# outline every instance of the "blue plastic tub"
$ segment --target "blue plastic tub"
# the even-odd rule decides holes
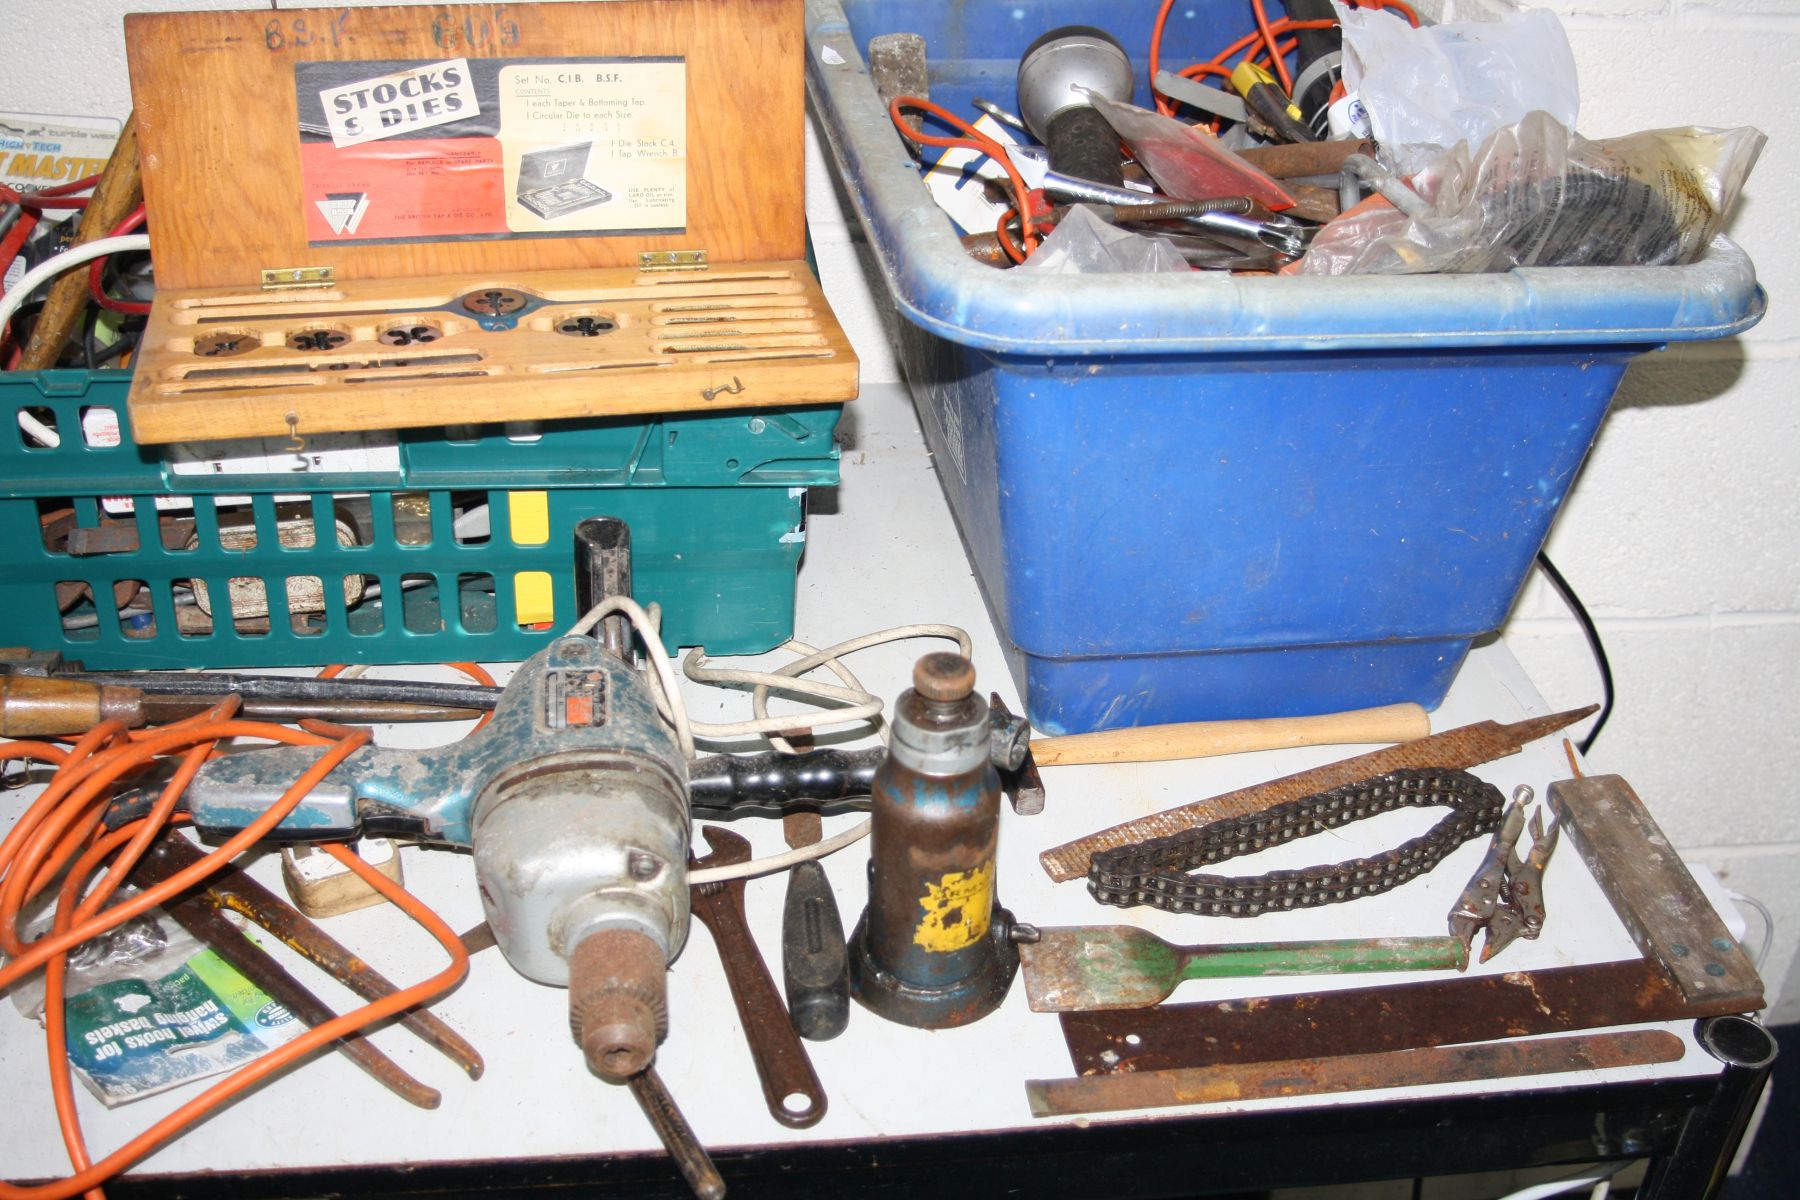
[[[901,314],[900,356],[944,485],[1034,725],[1051,734],[1179,720],[1306,714],[1408,700],[1437,705],[1474,639],[1502,624],[1632,357],[1667,342],[1732,336],[1756,323],[1765,305],[1749,259],[1725,238],[1690,267],[1522,270],[1500,275],[1337,278],[1100,275],[1039,280],[974,263],[928,195],[876,96],[861,55],[870,37],[891,31],[926,35],[934,99],[963,113],[976,94],[1011,105],[1017,57],[1039,33],[1064,22],[1103,25],[1133,49],[1146,46],[1156,2],[985,4],[808,1],[808,87],[845,183]],[[1164,44],[1170,56],[1208,54],[1246,19],[1239,3],[1179,5]]]

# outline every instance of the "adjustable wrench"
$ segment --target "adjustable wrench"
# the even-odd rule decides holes
[[[691,887],[691,912],[708,928],[717,947],[771,1114],[782,1124],[797,1129],[810,1127],[823,1118],[827,1105],[823,1089],[769,971],[749,931],[744,912],[744,881],[740,879]],[[712,825],[701,829],[713,852],[690,863],[694,869],[748,862],[752,856],[749,842],[739,835]]]

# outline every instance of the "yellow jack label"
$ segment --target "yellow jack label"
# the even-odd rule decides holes
[[[994,893],[994,862],[990,860],[971,872],[948,872],[936,883],[927,883],[927,894],[918,901],[926,913],[915,930],[913,942],[931,952],[951,952],[970,946],[985,937],[989,930]]]

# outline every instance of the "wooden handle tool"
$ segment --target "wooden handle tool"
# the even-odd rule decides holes
[[[139,168],[135,116],[128,118],[80,222],[76,243],[82,244],[106,237],[144,198]],[[87,304],[89,271],[84,267],[68,271],[53,284],[23,351],[20,370],[40,370],[54,366],[62,350],[79,325]]]
[[[1032,752],[1039,766],[1176,760],[1261,750],[1317,745],[1409,742],[1430,734],[1429,716],[1418,704],[1404,703],[1308,717],[1254,719],[1158,725],[1032,740]]]

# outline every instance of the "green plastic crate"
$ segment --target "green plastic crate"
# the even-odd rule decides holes
[[[838,483],[837,406],[546,424],[530,434],[500,426],[400,432],[396,462],[374,471],[180,474],[162,452],[101,433],[124,422],[129,371],[0,373],[5,429],[0,435],[0,609],[9,624],[0,642],[61,651],[98,669],[522,660],[575,620],[573,527],[587,516],[621,517],[631,526],[635,595],[662,604],[664,639],[671,646],[703,645],[716,654],[760,654],[792,636],[795,575],[804,545],[806,489]],[[20,432],[20,410],[55,428],[61,445],[47,448]]]

